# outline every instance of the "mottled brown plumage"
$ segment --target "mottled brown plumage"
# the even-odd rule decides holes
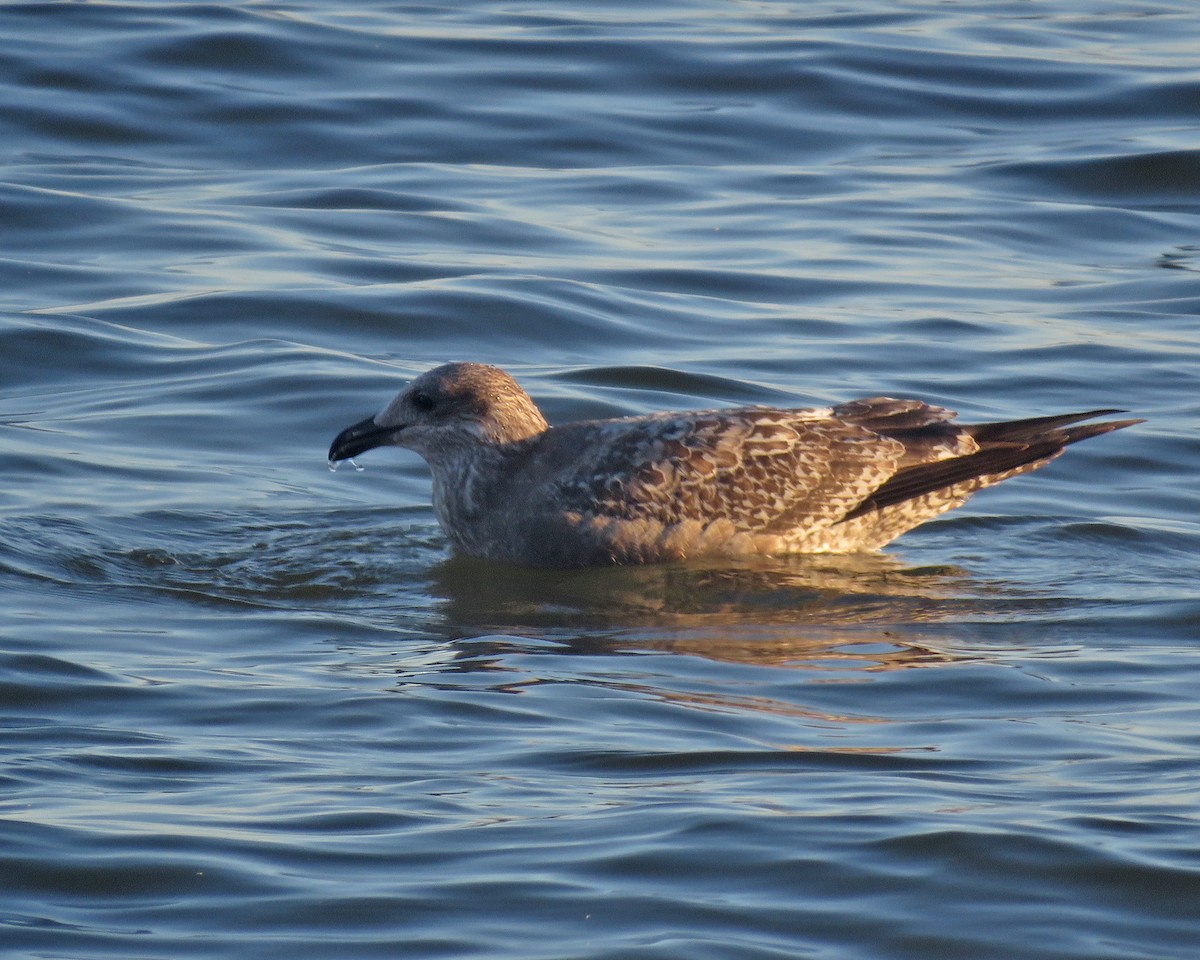
[[[740,408],[570,423],[550,428],[529,396],[501,369],[479,364],[455,362],[419,376],[380,413],[341,432],[329,451],[331,463],[389,443],[419,452],[432,469],[434,510],[454,545],[465,554],[524,565],[553,566],[650,562],[708,555],[850,552],[877,549],[907,530],[962,503],[977,490],[1044,465],[1074,442],[1140,422],[1126,419],[1072,427],[1079,421],[1119,411],[1105,410],[1005,423],[959,425],[953,412],[917,401],[876,397],[818,409]]]

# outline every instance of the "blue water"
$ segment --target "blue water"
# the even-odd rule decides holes
[[[5,3],[0,9],[0,956],[19,958],[703,958],[1191,960],[1200,942],[1200,276],[1200,10],[1192,2],[696,3],[298,3]],[[1045,470],[994,489],[874,556],[535,573],[452,558],[431,510],[428,473],[416,456],[381,450],[331,474],[323,457],[335,432],[379,408],[411,375],[447,358],[488,361],[510,369],[555,420],[750,403],[810,405],[876,394],[916,395],[978,420],[1117,406],[1149,422],[1078,446]]]

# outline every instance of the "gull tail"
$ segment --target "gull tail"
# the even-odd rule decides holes
[[[1068,445],[1143,422],[1139,419],[1116,420],[1072,426],[1082,421],[1125,412],[1114,408],[1014,421],[967,425],[962,428],[980,446],[976,452],[958,457],[913,465],[899,471],[838,521],[843,522],[932,493],[975,481],[977,489],[1041,467],[1062,453]]]

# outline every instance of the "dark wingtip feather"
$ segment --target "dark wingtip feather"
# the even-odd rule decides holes
[[[1116,421],[1108,421],[1075,427],[1063,431],[1067,437],[1066,443],[1069,444],[1146,422],[1143,417]],[[1127,412],[1120,410],[1104,411],[1102,415]]]
[[[1144,419],[1130,419],[1070,426],[1092,418],[1127,412],[1119,409],[1104,409],[1015,421],[973,425],[964,427],[981,447],[975,454],[916,465],[898,472],[844,516],[842,522],[930,493],[978,478],[1001,474],[1024,467],[1034,469],[1060,454],[1067,445],[1144,422]]]
[[[1098,409],[1087,411],[1018,420],[987,423],[966,426],[965,428],[976,441],[982,446],[988,443],[998,442],[1026,441],[1045,437],[1051,432],[1083,421],[1128,412],[1120,409]],[[1126,425],[1133,421],[1125,421]]]

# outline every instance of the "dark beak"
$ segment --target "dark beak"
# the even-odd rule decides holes
[[[331,463],[351,458],[379,446],[389,443],[400,428],[395,426],[389,427],[380,427],[376,425],[373,418],[369,417],[347,428],[337,435],[330,448],[328,458]]]

